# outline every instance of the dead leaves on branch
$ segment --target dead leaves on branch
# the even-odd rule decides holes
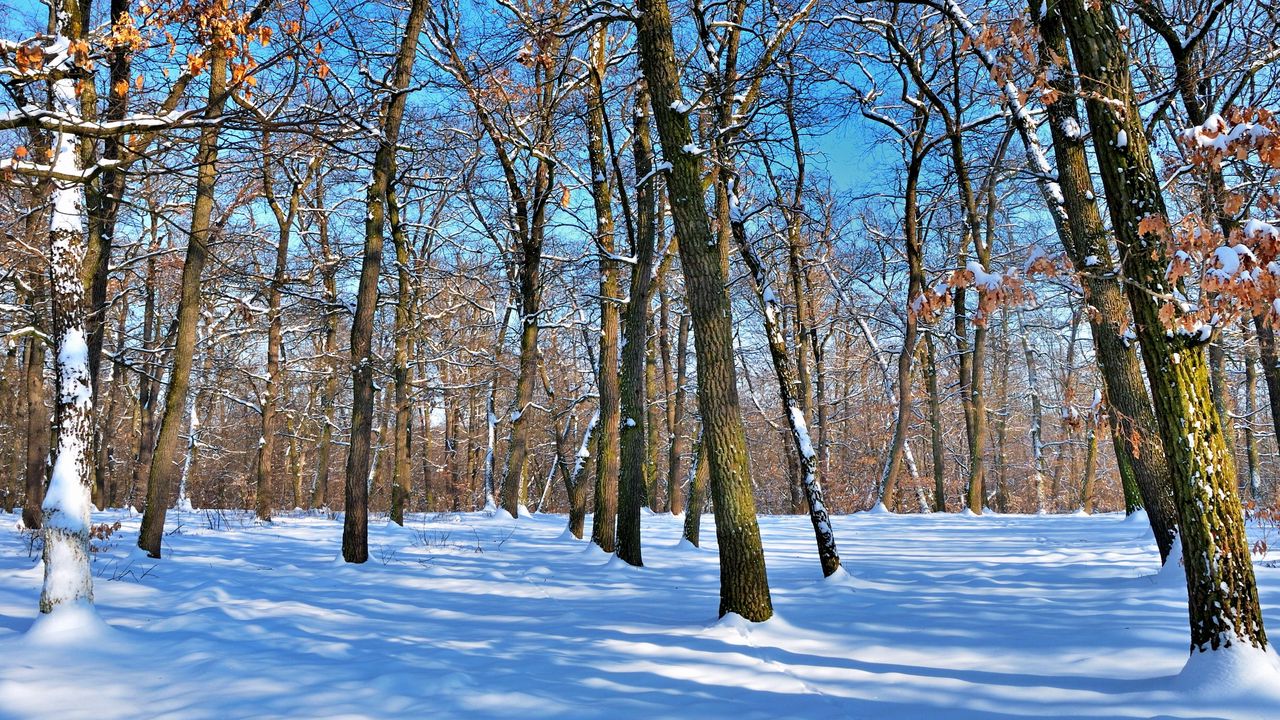
[[[1168,328],[1207,339],[1215,329],[1243,315],[1263,315],[1271,326],[1280,328],[1280,229],[1256,216],[1273,214],[1280,202],[1280,123],[1270,110],[1242,108],[1208,118],[1202,125],[1184,130],[1179,138],[1193,171],[1186,176],[1197,181],[1194,190],[1219,184],[1228,188],[1212,203],[1220,217],[1208,218],[1204,212],[1191,213],[1172,224],[1162,216],[1147,216],[1138,223],[1141,235],[1170,249],[1171,257],[1164,277],[1170,288],[1160,314]],[[1213,174],[1221,174],[1221,183],[1205,182]]]
[[[989,272],[980,262],[968,261],[965,268],[948,272],[911,301],[908,311],[916,320],[932,323],[948,308],[952,306],[958,290],[972,288],[977,291],[977,303],[973,319],[975,324],[984,327],[1000,308],[1027,304],[1034,301],[1034,295],[1026,285],[1026,281],[1038,275],[1053,277],[1059,274],[1059,258],[1051,257],[1037,245],[1021,268],[1011,267],[1000,273]]]

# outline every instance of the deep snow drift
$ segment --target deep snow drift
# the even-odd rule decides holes
[[[163,561],[134,551],[138,520],[122,513],[95,513],[94,522],[124,522],[95,558],[95,593],[103,626],[78,617],[28,633],[36,613],[42,569],[17,530],[18,516],[0,514],[0,717],[117,718],[340,717],[495,717],[722,718],[1279,717],[1280,685],[1272,657],[1231,657],[1228,662],[1186,666],[1185,592],[1178,572],[1161,572],[1145,522],[1116,515],[998,516],[861,514],[833,519],[848,574],[822,580],[808,517],[761,518],[777,617],[760,625],[716,617],[718,576],[711,516],[704,517],[705,550],[679,545],[679,519],[645,516],[645,569],[633,569],[565,534],[562,515],[500,520],[477,514],[412,517],[405,529],[373,522],[368,564],[349,566],[338,559],[341,521],[323,517],[285,517],[261,527],[243,514],[172,512]],[[1280,637],[1280,569],[1257,565],[1266,618]],[[87,643],[76,643],[76,623],[87,623]]]

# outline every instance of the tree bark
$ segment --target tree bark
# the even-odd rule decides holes
[[[315,509],[327,506],[333,432],[335,428],[335,402],[341,382],[338,365],[338,327],[340,308],[337,297],[337,271],[338,259],[331,254],[327,213],[322,208],[317,217],[317,237],[322,257],[320,272],[323,288],[324,319],[323,359],[324,379],[320,394],[321,422],[316,450],[316,467],[309,507]],[[323,208],[325,197],[323,175],[317,179],[315,195],[316,207]]]
[[[720,260],[720,245],[712,235],[702,185],[702,162],[698,155],[688,151],[694,141],[687,116],[677,110],[682,102],[670,11],[666,0],[639,0],[636,26],[641,69],[652,97],[653,112],[665,157],[670,164],[668,188],[694,329],[698,376],[698,397],[710,473],[709,481],[715,507],[721,571],[720,614],[736,613],[751,621],[766,621],[773,613],[755,508],[745,436],[737,394],[730,304]]]
[[[670,510],[673,515],[678,515],[685,511],[684,496],[681,491],[682,475],[681,471],[685,444],[685,437],[680,424],[683,418],[686,394],[687,376],[687,362],[690,319],[688,313],[682,313],[678,322],[677,337],[675,387],[671,405],[672,429],[668,451],[667,480],[667,490]]]
[[[647,441],[651,418],[648,411],[647,345],[656,231],[656,194],[653,190],[653,162],[652,143],[649,129],[648,94],[643,88],[637,92],[634,124],[636,191],[636,222],[635,263],[632,268],[628,302],[625,312],[622,349],[621,396],[622,427],[620,436],[621,460],[618,488],[617,556],[633,566],[643,566],[641,547],[641,509],[645,503],[647,480]],[[603,102],[603,95],[597,95],[598,101]]]
[[[52,335],[57,352],[55,367],[57,446],[49,486],[42,503],[44,579],[39,605],[41,613],[50,613],[62,605],[93,604],[93,594],[89,552],[89,530],[92,480],[89,463],[93,437],[93,393],[88,361],[88,330],[85,320],[83,272],[86,240],[83,220],[84,188],[79,182],[54,180],[49,230],[50,294],[52,309]],[[78,175],[82,169],[80,138],[68,132],[56,132],[51,154],[53,169],[65,175]],[[53,108],[73,119],[79,117],[78,78],[70,74],[52,82]],[[56,11],[55,29],[66,38],[82,40],[88,32],[77,6],[68,0],[66,7]]]
[[[606,552],[617,552],[627,560],[632,549],[623,550],[617,534],[630,524],[620,518],[620,503],[629,489],[630,477],[621,477],[622,436],[629,430],[621,428],[623,392],[619,373],[620,283],[617,263],[614,258],[614,223],[609,165],[605,143],[605,113],[602,75],[607,68],[606,47],[607,25],[602,24],[591,37],[587,106],[588,154],[592,179],[591,189],[596,219],[595,237],[600,267],[600,310],[601,326],[596,378],[600,401],[595,457],[594,506],[591,541]],[[637,537],[633,549],[638,559],[639,545]],[[639,518],[635,519],[637,535]]]
[[[378,298],[378,281],[381,270],[386,202],[396,163],[395,157],[407,95],[405,91],[410,82],[420,33],[430,0],[412,0],[405,28],[405,34],[396,56],[392,82],[393,94],[386,100],[381,124],[382,133],[374,159],[366,199],[364,251],[350,342],[353,391],[351,419],[351,438],[346,467],[344,502],[343,558],[349,563],[364,563],[368,557],[368,484],[370,469],[370,446],[374,408],[374,390],[372,344],[373,326]]]
[[[1133,313],[1165,447],[1169,453],[1187,583],[1192,650],[1208,651],[1238,643],[1266,648],[1266,639],[1235,481],[1235,464],[1226,451],[1222,421],[1212,403],[1204,348],[1180,333],[1168,332],[1160,316],[1161,305],[1152,293],[1166,293],[1167,247],[1159,232],[1142,232],[1140,222],[1149,216],[1168,218],[1136,99],[1126,53],[1108,0],[1086,6],[1082,0],[1067,0],[1063,20],[1086,97],[1086,105],[1116,239],[1122,253],[1127,295]]]
[[[22,522],[24,527],[35,530],[42,528],[42,516],[41,507],[44,497],[49,449],[50,417],[45,402],[46,392],[44,380],[45,342],[43,338],[31,335],[25,344],[25,388],[27,407],[25,435],[25,496],[22,506]]]
[[[1254,417],[1257,412],[1257,353],[1251,346],[1251,334],[1248,323],[1242,323],[1245,373],[1245,421],[1243,431],[1245,443],[1248,476],[1247,484],[1251,500],[1258,501],[1261,495],[1261,472],[1258,443],[1254,430]]]
[[[932,332],[926,332],[925,337],[925,369],[930,420],[932,471],[934,482],[934,501],[933,508],[935,512],[946,512],[945,479],[945,451],[942,432],[941,398],[938,379],[935,350]]]
[[[1104,382],[1109,424],[1123,482],[1136,483],[1163,561],[1169,556],[1177,526],[1168,460],[1136,351],[1125,332],[1131,315],[1117,273],[1106,230],[1093,195],[1093,184],[1075,101],[1077,91],[1068,72],[1060,70],[1052,74],[1059,99],[1047,106],[1061,201],[1048,197],[1063,248],[1075,267],[1080,270],[1097,362]],[[1050,12],[1040,17],[1038,4],[1032,1],[1030,10],[1038,16],[1043,46],[1040,51],[1042,65],[1051,57],[1068,58],[1069,54],[1058,2],[1044,6]]]
[[[394,316],[394,348],[393,365],[394,397],[393,464],[391,475],[390,520],[403,527],[405,508],[409,495],[412,454],[412,404],[409,371],[410,353],[410,328],[412,321],[412,281],[409,269],[409,238],[401,216],[401,209],[393,180],[387,188],[387,219],[391,227],[396,260],[397,294]]]
[[[177,316],[177,329],[165,405],[148,475],[146,504],[138,537],[138,546],[154,558],[160,558],[165,517],[172,498],[174,481],[179,469],[176,463],[178,444],[185,413],[197,338],[197,327],[200,321],[201,279],[213,226],[211,219],[215,203],[220,124],[227,97],[227,60],[225,47],[215,44],[210,51],[208,102],[203,116],[207,124],[200,131],[196,156],[197,180],[186,257],[183,267]]]
[[[682,537],[696,547],[700,547],[700,534],[701,518],[706,502],[706,487],[709,474],[706,446],[700,434],[693,447],[693,459],[689,471],[688,483],[689,487]]]

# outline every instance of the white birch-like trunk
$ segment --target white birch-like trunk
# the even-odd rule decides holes
[[[53,209],[50,222],[50,254],[54,336],[56,343],[58,441],[50,484],[42,506],[44,518],[44,580],[40,601],[41,613],[50,613],[63,606],[92,604],[93,596],[89,552],[89,534],[91,491],[88,460],[92,434],[92,397],[83,306],[84,288],[80,278],[85,254],[85,231],[81,214],[84,206],[84,187],[75,180],[54,180],[52,193]],[[80,139],[67,131],[55,134],[53,170],[61,177],[78,177],[82,171],[79,153]],[[81,117],[75,79],[63,78],[54,82],[52,89],[56,110],[74,121]]]

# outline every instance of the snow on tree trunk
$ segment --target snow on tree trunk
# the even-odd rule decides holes
[[[93,595],[89,553],[90,476],[87,461],[92,435],[92,398],[83,307],[84,287],[80,277],[85,255],[85,237],[82,217],[84,190],[79,182],[56,180],[52,194],[53,208],[50,223],[50,270],[54,335],[56,343],[58,441],[52,475],[42,508],[44,535],[44,582],[40,600],[41,613],[49,613],[63,605],[92,604]],[[79,138],[65,131],[55,136],[53,171],[63,177],[76,177],[81,171]],[[66,77],[53,82],[53,97],[58,111],[74,119],[79,118],[79,102],[75,79]]]
[[[1235,460],[1227,454],[1222,421],[1212,402],[1205,353],[1198,336],[1167,331],[1158,300],[1151,291],[1166,292],[1168,253],[1164,237],[1146,227],[1151,218],[1168,218],[1161,186],[1146,138],[1128,60],[1110,4],[1088,5],[1080,0],[1068,0],[1063,17],[1084,92],[1095,149],[1126,279],[1126,289],[1170,466],[1186,574],[1192,652],[1217,650],[1237,645],[1267,648],[1262,613],[1236,487]]]
[[[830,576],[840,568],[840,559],[828,513],[825,507],[823,493],[816,474],[817,456],[810,437],[804,413],[794,395],[795,382],[791,358],[780,324],[781,303],[769,284],[767,271],[761,259],[748,240],[742,215],[732,181],[730,185],[732,233],[751,272],[763,313],[765,330],[781,398],[799,462],[800,482],[808,505],[824,576]]]

